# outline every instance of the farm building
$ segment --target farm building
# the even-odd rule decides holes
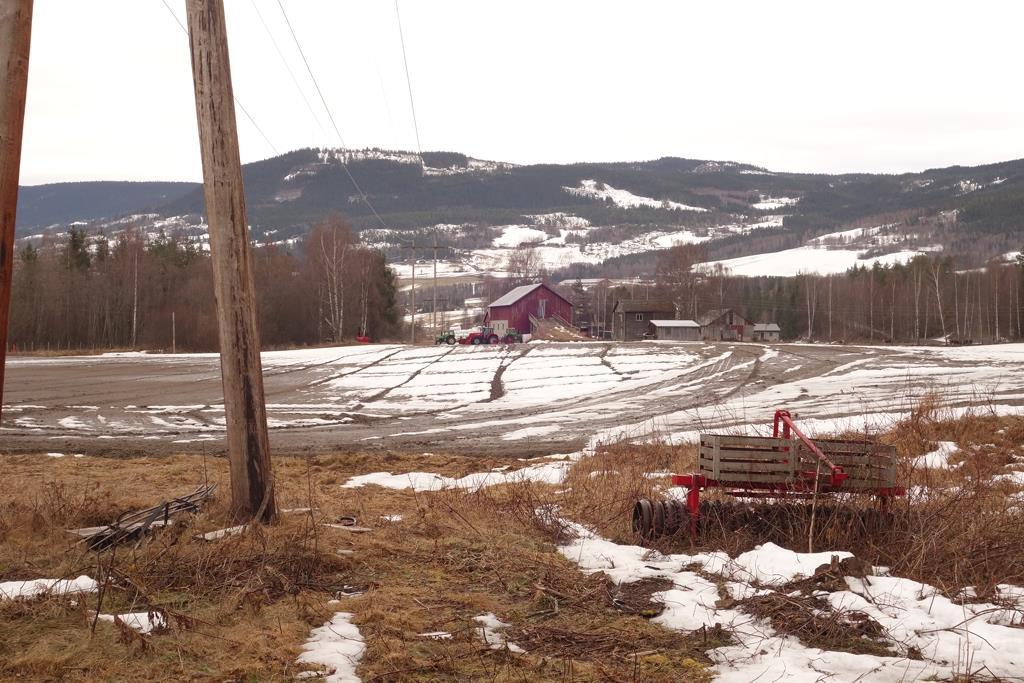
[[[712,309],[698,319],[701,329],[703,339],[711,341],[742,341],[751,339],[753,329],[752,324],[733,309]]]
[[[491,303],[483,323],[495,327],[497,331],[507,328],[513,328],[524,334],[533,333],[533,320],[553,319],[568,327],[572,323],[573,307],[571,302],[546,284],[537,283],[514,288]]]
[[[752,341],[771,342],[775,342],[779,341],[781,331],[779,326],[774,323],[758,323],[753,326]]]
[[[647,338],[659,340],[692,341],[699,341],[701,337],[701,326],[694,320],[651,320],[648,324]]]
[[[653,319],[664,320],[674,319],[676,314],[674,303],[661,300],[618,300],[613,309],[613,338],[620,341],[641,340],[648,331],[648,323]]]

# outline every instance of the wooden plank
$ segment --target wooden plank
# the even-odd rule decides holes
[[[277,519],[268,435],[251,255],[248,238],[246,207],[242,178],[223,0],[187,0],[186,5],[210,247],[217,318],[231,488],[231,516],[237,522],[248,522],[258,515],[259,521],[270,522]]]
[[[789,453],[780,451],[744,450],[719,448],[717,451],[721,459],[751,460],[758,461],[778,461],[792,459]],[[716,451],[712,449],[705,448],[701,450],[701,457],[713,458]]]
[[[789,483],[793,482],[793,478],[786,473],[758,473],[728,472],[723,472],[717,481],[740,484],[747,482],[768,483]]]
[[[886,468],[893,465],[892,460],[883,458],[867,458],[863,456],[852,457],[848,456],[841,456],[830,459],[833,463],[844,468],[854,467]],[[819,461],[813,454],[801,454],[798,461],[805,467],[808,463],[812,468]]]
[[[720,471],[720,438],[716,437],[713,442],[713,451],[712,455],[713,459],[713,474],[716,479],[718,478]]]
[[[12,282],[15,257],[14,244],[24,121],[29,60],[33,1],[29,0],[7,0],[0,5],[0,112],[0,412],[2,408]]]
[[[743,436],[737,435],[701,435],[700,442],[703,445],[712,445],[714,440],[718,440],[723,446],[731,448],[739,447],[764,448],[771,448],[790,445],[788,440],[770,437]]]
[[[742,462],[719,460],[719,471],[724,472],[728,471],[733,472],[789,472],[793,471],[792,465],[788,463]],[[701,468],[712,468],[712,462],[705,459],[700,462]]]

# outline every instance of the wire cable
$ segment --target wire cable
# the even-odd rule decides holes
[[[316,114],[297,78],[288,63],[281,49],[258,7],[256,0],[250,0],[253,8],[282,63],[299,93],[318,128],[325,133],[327,132],[319,118]]]
[[[251,124],[262,137],[270,148],[271,148],[275,155],[280,155],[280,153],[238,98],[239,97],[233,95],[234,102]],[[189,34],[187,27],[178,17],[166,0],[161,0],[162,3],[178,25],[188,38]]]
[[[340,130],[323,94],[299,41],[281,0],[276,0],[280,10],[295,44],[322,104],[326,112],[343,150],[348,149]],[[387,228],[386,224],[375,209],[367,196],[353,176],[344,159],[339,159],[344,170],[360,197],[383,228]]]
[[[398,28],[402,51],[402,55],[407,85],[410,106],[414,128],[417,150],[422,166],[426,166],[423,156],[419,130],[409,69],[406,49],[399,8],[399,1],[395,0],[394,4]]]

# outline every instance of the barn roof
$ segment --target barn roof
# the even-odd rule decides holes
[[[720,309],[712,309],[698,317],[698,322],[703,326],[707,326],[721,318],[731,311],[738,317],[745,320],[744,316],[743,316],[731,308],[722,308]]]
[[[700,326],[696,321],[690,320],[651,320],[650,323],[657,327],[671,327],[694,328],[699,328]]]
[[[754,332],[780,332],[781,330],[778,324],[774,323],[758,323],[754,325]]]
[[[628,313],[633,312],[665,312],[670,311],[675,313],[675,306],[672,302],[661,300],[618,300],[615,305],[614,310]]]
[[[557,296],[568,302],[566,298],[555,290],[547,286],[543,283],[533,283],[535,284],[525,285],[514,288],[491,303],[489,307],[504,306],[509,306],[514,304],[526,296],[540,288],[543,287]]]

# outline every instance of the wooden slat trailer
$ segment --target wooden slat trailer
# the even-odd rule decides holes
[[[843,493],[876,495],[884,509],[891,497],[904,494],[904,489],[896,485],[896,459],[894,447],[865,440],[812,440],[798,429],[788,411],[780,410],[775,413],[772,437],[701,434],[697,473],[672,475],[673,484],[687,489],[685,502],[677,500],[652,501],[644,499],[634,505],[632,525],[634,532],[647,539],[688,530],[692,539],[697,537],[700,509],[700,492],[707,488],[721,488],[737,498],[808,498]]]

